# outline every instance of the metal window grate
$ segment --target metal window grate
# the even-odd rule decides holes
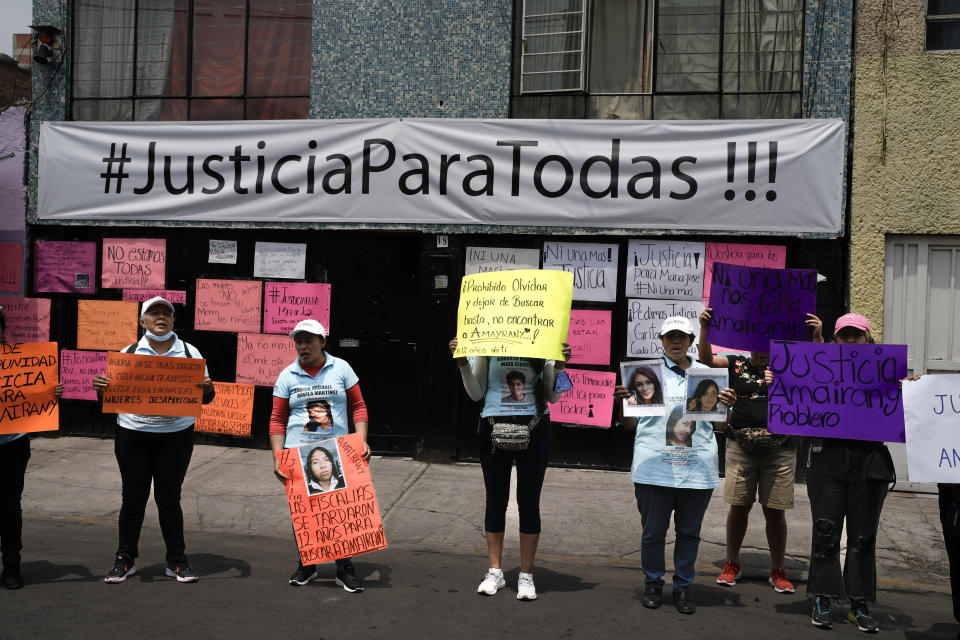
[[[521,70],[520,77],[521,93],[557,92],[562,91],[582,91],[584,87],[585,0],[524,0],[521,32]]]

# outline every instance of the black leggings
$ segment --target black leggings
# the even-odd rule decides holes
[[[29,436],[22,436],[0,446],[0,551],[2,551],[2,558],[4,566],[18,566],[20,562],[22,527],[21,497],[24,487],[25,472],[30,455]]]
[[[540,496],[550,451],[550,421],[548,415],[544,415],[532,432],[528,449],[521,451],[492,450],[491,427],[486,419],[481,418],[477,436],[477,443],[486,492],[486,504],[484,524],[485,530],[490,533],[502,533],[505,529],[505,518],[509,497],[510,476],[515,461],[517,469],[517,500],[519,515],[519,532],[525,534],[539,534],[541,530],[540,507]],[[496,421],[529,422],[532,416],[497,416]]]

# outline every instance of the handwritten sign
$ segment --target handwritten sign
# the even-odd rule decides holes
[[[5,339],[9,342],[49,342],[50,334],[51,300],[46,298],[30,298],[7,296],[0,296],[0,301],[6,321]]]
[[[0,430],[0,434],[6,434],[57,430],[59,426],[59,405],[53,391],[58,383],[58,344],[51,342],[39,343],[0,343]]]
[[[783,269],[770,269],[732,265],[718,262],[714,264],[709,305],[714,310],[709,326],[709,338],[711,342],[738,349],[760,352],[766,352],[771,340],[802,340],[810,338],[810,331],[805,324],[806,314],[815,312],[817,275],[815,270]]]
[[[106,370],[107,356],[106,352],[100,351],[90,351],[68,350],[61,350],[60,359],[60,381],[64,388],[61,398],[96,401],[98,396],[91,386],[91,381],[93,377],[104,374]]]
[[[245,437],[252,437],[252,418],[255,386],[250,384],[236,384],[224,382],[214,382],[216,394],[214,400],[208,404],[202,406],[201,416],[194,425],[195,431]]]
[[[196,292],[194,328],[198,330],[237,332],[258,332],[260,328],[262,282],[256,281],[197,279],[196,284]]]
[[[288,243],[256,242],[254,257],[254,276],[268,278],[304,279],[305,275],[306,244],[298,243]]]
[[[286,449],[276,452],[280,469],[289,479],[285,484],[294,529],[302,564],[311,565],[359,555],[386,548],[387,544],[369,466],[362,458],[363,442],[357,433],[294,448]],[[318,468],[314,461],[330,461],[330,480],[324,475],[326,471]]]
[[[614,399],[613,392],[616,382],[616,373],[568,368],[567,373],[573,385],[572,389],[566,391],[556,403],[548,403],[553,421],[588,426],[608,428],[611,426]]]
[[[709,242],[705,244],[706,259],[703,297],[705,304],[709,299],[709,295],[714,262],[721,262],[734,265],[781,269],[786,267],[786,247],[781,245],[768,245],[733,243],[721,243]]]
[[[238,255],[238,241],[230,240],[209,239],[209,243],[208,262],[215,264],[236,264]]]
[[[101,284],[102,288],[150,288],[163,289],[165,285],[166,239],[104,238],[103,243]]]
[[[237,339],[236,382],[241,383],[273,387],[280,372],[297,358],[293,340],[286,336],[263,334],[251,334],[239,333]]]
[[[101,350],[114,351],[122,349],[138,340],[137,331],[139,316],[137,303],[130,301],[77,300],[77,348],[87,350]]]
[[[539,268],[539,251],[535,249],[483,247],[468,247],[466,248],[465,265],[465,275],[507,270],[535,270]]]
[[[122,290],[122,300],[142,302],[153,298],[159,296],[174,304],[186,304],[186,291],[176,290],[152,289],[143,289],[139,290],[129,289]]]
[[[561,345],[567,338],[570,316],[573,276],[567,272],[518,270],[465,276],[462,281],[457,324],[458,345],[455,356],[484,355],[532,357],[562,360]]]
[[[330,333],[330,311],[331,285],[318,283],[276,283],[268,282],[265,286],[265,299],[263,323],[263,333],[279,333],[288,334],[300,320],[311,318],[318,320]]]
[[[570,320],[567,341],[570,345],[572,354],[569,364],[610,364],[611,318],[613,312],[606,310],[571,310]]]
[[[907,347],[903,345],[862,345],[779,342],[770,344],[769,370],[774,373],[774,382],[768,390],[768,428],[771,432],[807,436],[895,442],[904,442],[904,411],[899,381],[907,375]]]
[[[917,381],[903,381],[903,396],[908,477],[911,482],[960,483],[960,393],[960,374],[925,375]]]
[[[34,243],[35,278],[34,289],[39,292],[95,293],[96,253],[96,242],[57,241],[38,241]]]
[[[23,256],[23,245],[18,242],[0,242],[0,291],[15,293],[20,293],[22,286]]]
[[[627,327],[626,348],[628,357],[659,357],[663,355],[662,339],[658,335],[664,320],[672,316],[682,316],[689,319],[695,334],[692,344],[687,353],[694,358],[698,357],[697,343],[699,332],[699,316],[705,307],[701,301],[688,300],[684,301],[664,300],[629,299],[627,309]]]
[[[543,248],[543,269],[568,271],[574,275],[574,300],[614,302],[616,298],[617,269],[619,246],[614,244],[545,242]]]
[[[129,413],[160,416],[201,416],[202,388],[196,385],[205,379],[205,361],[200,359],[130,354],[119,352],[107,353],[106,375],[110,378],[110,383],[103,393],[103,413]]]
[[[687,242],[664,240],[629,240],[625,285],[625,296],[657,299],[692,300],[701,298],[704,280],[705,248],[703,242]]]

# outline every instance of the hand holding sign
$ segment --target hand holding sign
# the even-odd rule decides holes
[[[94,377],[93,387],[103,393],[103,412],[108,413],[135,413],[149,415],[182,416],[200,417],[201,413],[203,390],[208,387],[212,388],[212,383],[205,375],[205,360],[197,359],[117,353],[108,353],[106,375]]]

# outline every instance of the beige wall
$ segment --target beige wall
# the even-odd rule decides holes
[[[878,337],[882,336],[884,248],[886,234],[960,234],[960,53],[924,53],[925,2],[885,3],[881,0],[866,0],[858,3],[854,106],[854,134],[851,207],[851,310],[868,315]],[[880,13],[883,5],[895,4],[896,15]],[[886,72],[883,68],[884,47],[887,52]],[[887,151],[882,158],[884,131]]]

